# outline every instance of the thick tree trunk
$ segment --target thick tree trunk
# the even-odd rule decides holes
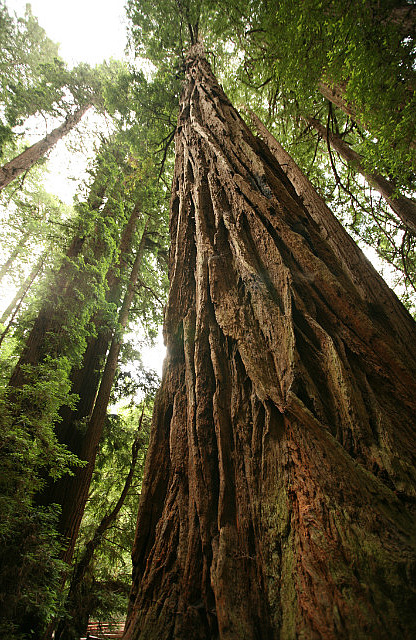
[[[327,128],[314,118],[307,118],[306,120],[320,135],[324,140],[328,140],[331,146],[354,168],[363,175],[367,182],[379,192],[408,229],[414,234],[416,233],[416,202],[398,193],[395,183],[387,179],[378,173],[369,171],[365,168],[363,158],[355,151],[339,136],[328,131]]]
[[[357,248],[347,265],[339,258],[353,243],[332,217],[320,226],[297,194],[267,145],[252,135],[216,82],[198,47],[193,48],[187,62],[187,82],[183,93],[176,139],[176,160],[171,209],[171,286],[164,327],[168,352],[161,389],[156,404],[133,553],[134,577],[125,640],[291,639],[404,639],[416,635],[415,526],[415,329],[413,321],[376,276]],[[372,288],[383,292],[378,305],[370,293]],[[322,208],[316,218],[332,215]],[[325,237],[325,228],[331,229],[330,243]]]
[[[85,113],[92,105],[89,103],[84,105],[68,116],[63,124],[56,128],[42,139],[28,148],[18,156],[0,168],[0,190],[2,189],[19,176],[29,170],[40,158],[44,157],[51,148],[77,125]]]

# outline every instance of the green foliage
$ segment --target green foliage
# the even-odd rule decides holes
[[[347,166],[308,130],[301,116],[327,115],[327,104],[318,89],[321,80],[342,86],[346,99],[355,106],[359,126],[335,109],[327,123],[365,155],[367,166],[395,177],[398,184],[410,188],[414,185],[412,140],[414,136],[413,43],[388,18],[395,2],[378,3],[358,0],[343,4],[334,0],[279,1],[241,0],[165,0],[158,2],[128,0],[128,12],[136,58],[131,65],[111,60],[94,70],[82,64],[70,73],[29,9],[23,18],[12,17],[0,4],[0,45],[5,55],[0,67],[0,140],[6,158],[16,153],[14,128],[34,113],[61,114],[90,100],[110,119],[111,136],[104,137],[71,210],[40,188],[41,170],[24,181],[22,189],[5,189],[3,225],[7,257],[27,231],[30,235],[16,261],[15,281],[20,280],[36,244],[48,249],[47,273],[3,346],[3,388],[0,410],[3,422],[0,477],[4,517],[0,525],[0,536],[23,577],[7,600],[10,614],[3,633],[23,637],[15,616],[38,618],[42,626],[58,610],[60,565],[54,510],[36,510],[32,499],[48,476],[56,478],[81,463],[55,438],[61,407],[77,403],[71,389],[71,376],[81,365],[86,345],[95,332],[107,327],[113,335],[122,336],[118,318],[132,265],[145,229],[145,249],[121,357],[112,399],[118,402],[129,395],[131,405],[159,384],[153,373],[131,371],[139,360],[138,332],[146,343],[154,338],[161,323],[167,291],[168,213],[174,137],[186,52],[199,33],[234,102],[249,104],[265,120],[355,237],[375,247],[377,253],[394,266],[405,285],[403,296],[410,306],[414,275],[414,241],[395,217]],[[117,520],[104,534],[78,594],[78,608],[84,616],[123,614],[130,580],[130,553],[150,418],[149,402],[142,437],[141,457],[132,487]],[[108,418],[77,548],[78,561],[101,520],[118,500],[130,461],[130,448],[141,410],[131,408]],[[25,384],[8,390],[6,372],[11,372],[41,317],[48,328],[33,361],[21,363]],[[130,252],[120,260],[120,240],[134,208],[140,207],[139,225]],[[9,560],[5,555],[5,586],[13,578]],[[109,293],[108,274],[120,282],[116,292]]]
[[[304,1],[282,0],[276,3],[253,0],[248,4],[233,0],[219,3],[215,0],[207,0],[207,27],[211,32],[208,38],[210,45],[215,34],[218,44],[212,44],[217,52],[222,53],[223,67],[227,70],[226,49],[221,43],[231,43],[240,55],[233,57],[239,68],[236,75],[243,84],[262,94],[267,101],[270,112],[282,119],[313,116],[325,103],[319,87],[321,81],[341,88],[345,99],[355,109],[357,121],[371,133],[360,144],[369,168],[376,169],[394,177],[399,185],[409,186],[414,177],[409,171],[414,169],[415,155],[413,143],[415,139],[415,52],[412,34],[403,33],[399,25],[393,18],[397,2],[376,3],[360,0],[344,3],[331,0],[308,0]]]
[[[123,619],[126,611],[131,577],[131,551],[135,530],[135,523],[146,451],[148,443],[152,409],[152,395],[148,393],[145,400],[147,407],[139,406],[121,409],[118,414],[108,416],[105,432],[101,442],[88,502],[80,532],[74,565],[74,576],[76,576],[79,564],[83,562],[85,550],[90,542],[96,535],[98,525],[114,508],[121,496],[128,471],[131,467],[132,457],[131,447],[134,439],[137,443],[139,452],[131,485],[116,519],[108,526],[99,539],[93,555],[81,583],[75,586],[72,579],[71,583],[68,624],[76,637],[85,632],[85,627],[89,617],[108,621]]]
[[[0,132],[0,150],[6,141],[12,139],[12,128],[23,123],[24,119],[38,112],[54,113],[53,106],[62,99],[66,75],[65,65],[58,53],[58,46],[49,39],[31,12],[30,5],[26,5],[26,11],[23,17],[10,16],[3,1],[0,6],[0,46],[2,53],[0,65],[0,103],[2,107],[2,116]]]
[[[132,24],[132,35],[134,39],[134,48],[135,54],[155,64],[159,67],[170,67],[183,57],[192,42],[191,31],[196,31],[200,16],[202,2],[198,0],[182,0],[178,3],[174,0],[164,0],[164,2],[154,3],[149,0],[144,0],[139,3],[133,0],[129,0],[127,7],[127,12]]]
[[[8,531],[0,533],[0,636],[12,640],[22,640],[33,637],[30,630],[35,619],[44,626],[60,613],[60,600],[58,596],[62,573],[64,566],[58,559],[60,544],[54,532],[57,516],[53,509],[32,508],[26,499],[19,503],[19,512]]]

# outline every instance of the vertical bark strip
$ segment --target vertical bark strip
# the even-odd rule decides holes
[[[11,182],[22,174],[29,170],[40,158],[44,157],[53,146],[77,125],[87,110],[92,106],[90,102],[77,109],[74,113],[69,115],[62,124],[53,130],[42,139],[32,145],[12,160],[0,168],[0,190],[7,186]]]
[[[415,437],[414,433],[416,350],[414,322],[396,301],[386,311],[366,294],[373,286],[390,301],[388,289],[372,273],[358,248],[347,265],[339,258],[353,243],[327,210],[316,211],[316,218],[329,216],[330,238],[300,198],[267,145],[254,137],[218,86],[198,44],[190,51],[176,137],[176,160],[171,206],[170,294],[165,316],[165,333],[168,350],[162,385],[156,404],[133,553],[134,579],[124,640],[220,640],[367,639],[413,638],[416,634]]]

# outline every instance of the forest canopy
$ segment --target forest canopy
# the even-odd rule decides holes
[[[128,42],[125,55],[95,64],[66,62],[29,5],[19,15],[8,2],[0,1],[0,280],[2,287],[0,318],[1,441],[0,452],[0,633],[11,640],[34,638],[72,640],[85,636],[89,620],[123,623],[127,612],[126,640],[148,637],[157,620],[155,637],[185,639],[195,624],[200,638],[224,638],[255,637],[253,619],[261,619],[259,637],[311,638],[314,623],[324,638],[376,637],[377,613],[387,601],[386,630],[398,614],[402,621],[395,637],[411,637],[412,579],[401,604],[396,592],[414,557],[409,532],[414,503],[413,347],[416,306],[416,215],[415,46],[416,4],[402,1],[270,0],[126,0],[125,15]],[[332,548],[334,563],[304,598],[316,614],[299,613],[305,568],[297,541],[309,527],[296,499],[315,510],[320,549]],[[168,350],[162,379],[141,357],[162,335]],[[313,429],[315,449],[325,462],[297,475],[312,447],[301,430]],[[340,556],[350,557],[370,595],[366,600]],[[337,489],[336,465],[348,475],[347,503]],[[334,614],[328,614],[322,580],[334,584]],[[235,551],[255,563],[239,570],[233,561]],[[355,244],[362,248],[396,293],[390,291]],[[367,618],[355,628],[353,620],[369,602]],[[375,495],[367,522],[362,513],[369,494]],[[309,546],[304,553],[313,566],[319,554]],[[354,595],[343,598],[340,575]],[[380,572],[380,593],[368,567]],[[233,587],[233,574],[241,577],[241,593]],[[281,581],[281,592],[273,597],[273,580]],[[322,588],[320,606],[310,594]],[[265,595],[253,587],[258,577]],[[360,524],[352,526],[354,507]],[[398,534],[391,522],[401,522]]]

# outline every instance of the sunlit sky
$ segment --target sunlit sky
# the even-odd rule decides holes
[[[70,67],[84,61],[93,66],[111,58],[119,59],[123,58],[127,40],[126,33],[125,0],[31,0],[32,12],[38,19],[39,24],[44,28],[48,37],[60,45],[60,55]],[[80,152],[74,156],[68,153],[66,149],[71,133],[66,140],[60,141],[50,155],[50,175],[45,184],[46,188],[57,195],[69,204],[76,189],[76,181],[70,178],[80,178],[87,162]],[[154,369],[161,375],[162,365],[165,351],[161,331],[155,348],[142,350],[142,357],[145,365]],[[5,0],[10,11],[15,11],[19,16],[25,13],[26,0]],[[33,131],[34,140],[45,135],[46,131]],[[84,140],[87,151],[91,152],[91,142]],[[2,306],[6,306],[13,292],[4,297],[5,302]],[[85,124],[91,129],[91,115]]]
[[[124,11],[125,0],[32,0],[31,4],[33,13],[38,19],[39,24],[44,28],[48,36],[55,42],[60,43],[60,53],[63,59],[71,66],[81,62],[87,62],[92,66],[112,57],[121,59],[126,43],[126,33]],[[23,15],[27,2],[24,0],[6,0],[7,6],[19,15]]]

